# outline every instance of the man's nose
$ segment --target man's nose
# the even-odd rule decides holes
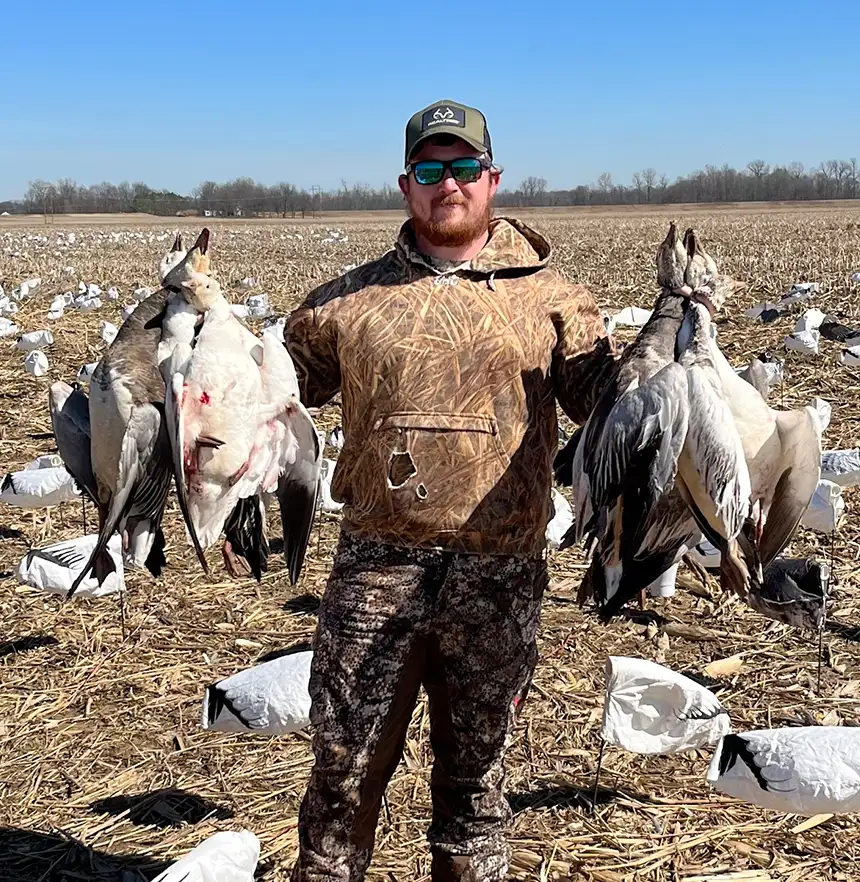
[[[457,191],[459,187],[450,168],[443,169],[443,177],[438,186],[446,192],[451,193]]]

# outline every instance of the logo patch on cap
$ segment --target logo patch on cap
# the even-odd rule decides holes
[[[427,131],[441,125],[450,126],[456,126],[465,128],[466,122],[465,111],[459,108],[456,108],[445,105],[441,105],[425,112],[422,118],[422,131]]]

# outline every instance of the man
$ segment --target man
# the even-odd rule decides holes
[[[417,112],[406,126],[406,172],[398,179],[410,213],[392,252],[316,289],[288,319],[287,338],[307,406],[320,406],[341,391],[345,442],[333,477],[333,497],[345,503],[341,537],[321,606],[310,683],[315,762],[299,818],[300,851],[293,881],[362,880],[370,860],[383,792],[400,759],[412,711],[422,684],[429,698],[430,740],[433,751],[431,845],[433,882],[504,880],[508,861],[504,832],[511,814],[502,790],[504,753],[537,662],[536,633],[547,576],[544,535],[551,509],[551,465],[557,446],[557,400],[574,421],[585,421],[614,359],[598,307],[585,287],[569,284],[549,265],[550,245],[519,220],[492,219],[492,203],[500,180],[485,119],[477,109],[444,100]]]

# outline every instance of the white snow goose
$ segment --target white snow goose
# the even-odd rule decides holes
[[[272,334],[256,337],[232,311],[217,282],[198,272],[182,283],[186,298],[205,317],[191,353],[177,346],[164,370],[166,386],[166,410],[180,495],[185,497],[191,522],[204,548],[214,543],[223,530],[228,538],[222,549],[228,570],[238,576],[246,563],[258,580],[267,567],[268,545],[265,534],[267,503],[273,493],[278,493],[284,534],[284,548],[292,584],[299,579],[316,507],[322,447],[312,419],[300,401],[296,372],[287,351]]]

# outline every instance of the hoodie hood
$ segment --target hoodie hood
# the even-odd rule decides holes
[[[547,266],[551,257],[551,246],[545,237],[518,219],[499,217],[490,222],[488,243],[470,262],[463,262],[462,269],[480,275],[523,275]],[[396,247],[398,255],[407,262],[424,266],[437,273],[441,271],[417,249],[412,221],[408,219],[401,228]]]

